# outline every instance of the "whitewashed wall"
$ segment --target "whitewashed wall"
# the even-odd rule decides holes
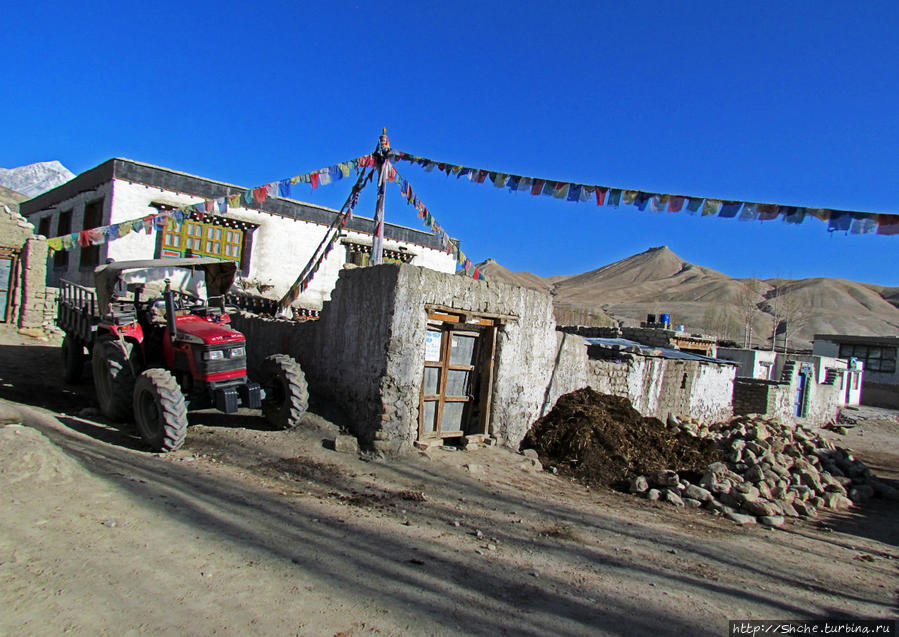
[[[272,298],[281,297],[293,283],[325,235],[327,227],[319,224],[296,220],[245,208],[230,208],[227,216],[260,226],[254,232],[247,280],[274,286],[266,295]],[[201,202],[201,198],[121,180],[114,180],[113,210],[109,224],[130,220],[157,212],[150,203],[163,203],[178,207]],[[347,257],[346,248],[338,244],[324,261],[308,289],[297,301],[297,305],[319,309],[328,300]],[[108,244],[108,256],[118,260],[153,258],[157,239],[156,233],[133,233]],[[415,244],[388,240],[384,241],[385,249],[396,250],[401,246],[415,256],[411,264],[447,273],[455,272],[455,261],[450,254]],[[347,241],[371,245],[371,235],[347,230]]]

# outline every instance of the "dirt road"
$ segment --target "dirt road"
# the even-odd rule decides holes
[[[896,504],[877,501],[846,514],[790,524],[781,530],[737,526],[701,511],[679,509],[606,490],[591,490],[552,474],[529,471],[523,457],[508,450],[434,451],[392,463],[373,462],[329,450],[322,444],[335,427],[314,412],[297,432],[271,432],[257,415],[192,414],[188,442],[180,451],[160,457],[142,450],[134,435],[98,418],[89,378],[70,389],[60,383],[57,342],[43,343],[5,331],[0,336],[0,423],[0,441],[0,635],[73,633],[78,634],[450,635],[455,634],[576,635],[725,635],[728,619],[899,617],[899,528]],[[837,443],[852,447],[880,476],[899,486],[899,420],[887,414],[865,420]]]

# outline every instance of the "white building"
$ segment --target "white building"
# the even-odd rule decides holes
[[[61,278],[92,286],[92,269],[107,259],[122,260],[202,255],[238,261],[242,278],[248,283],[261,286],[270,298],[280,298],[291,286],[316,249],[338,212],[332,209],[275,196],[260,204],[252,203],[229,208],[226,214],[194,213],[178,227],[148,233],[136,231],[108,243],[56,252],[48,265],[48,285],[56,285]],[[54,237],[126,221],[220,197],[245,192],[245,188],[126,159],[114,158],[20,205],[21,212],[43,236]],[[319,310],[328,299],[341,269],[348,263],[364,266],[369,260],[372,242],[373,220],[355,215],[347,224],[339,243],[326,258],[308,288],[294,305]],[[408,263],[452,274],[456,268],[455,257],[443,250],[435,234],[385,223],[384,260]]]
[[[815,334],[813,341],[813,353],[824,356],[834,356],[854,362],[857,367],[863,367],[865,376],[861,396],[862,404],[893,408],[899,408],[899,348],[899,336],[864,336]]]

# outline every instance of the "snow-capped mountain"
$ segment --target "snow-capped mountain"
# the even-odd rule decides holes
[[[76,176],[59,162],[55,161],[41,162],[10,169],[0,168],[0,185],[25,195],[30,198],[38,195],[64,183]]]

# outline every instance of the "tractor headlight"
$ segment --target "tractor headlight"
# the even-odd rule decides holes
[[[224,358],[224,351],[220,350],[213,350],[209,351],[203,351],[203,360],[220,360]]]
[[[245,347],[234,348],[230,349],[229,354],[229,358],[240,358],[245,357],[246,353],[245,351]]]

